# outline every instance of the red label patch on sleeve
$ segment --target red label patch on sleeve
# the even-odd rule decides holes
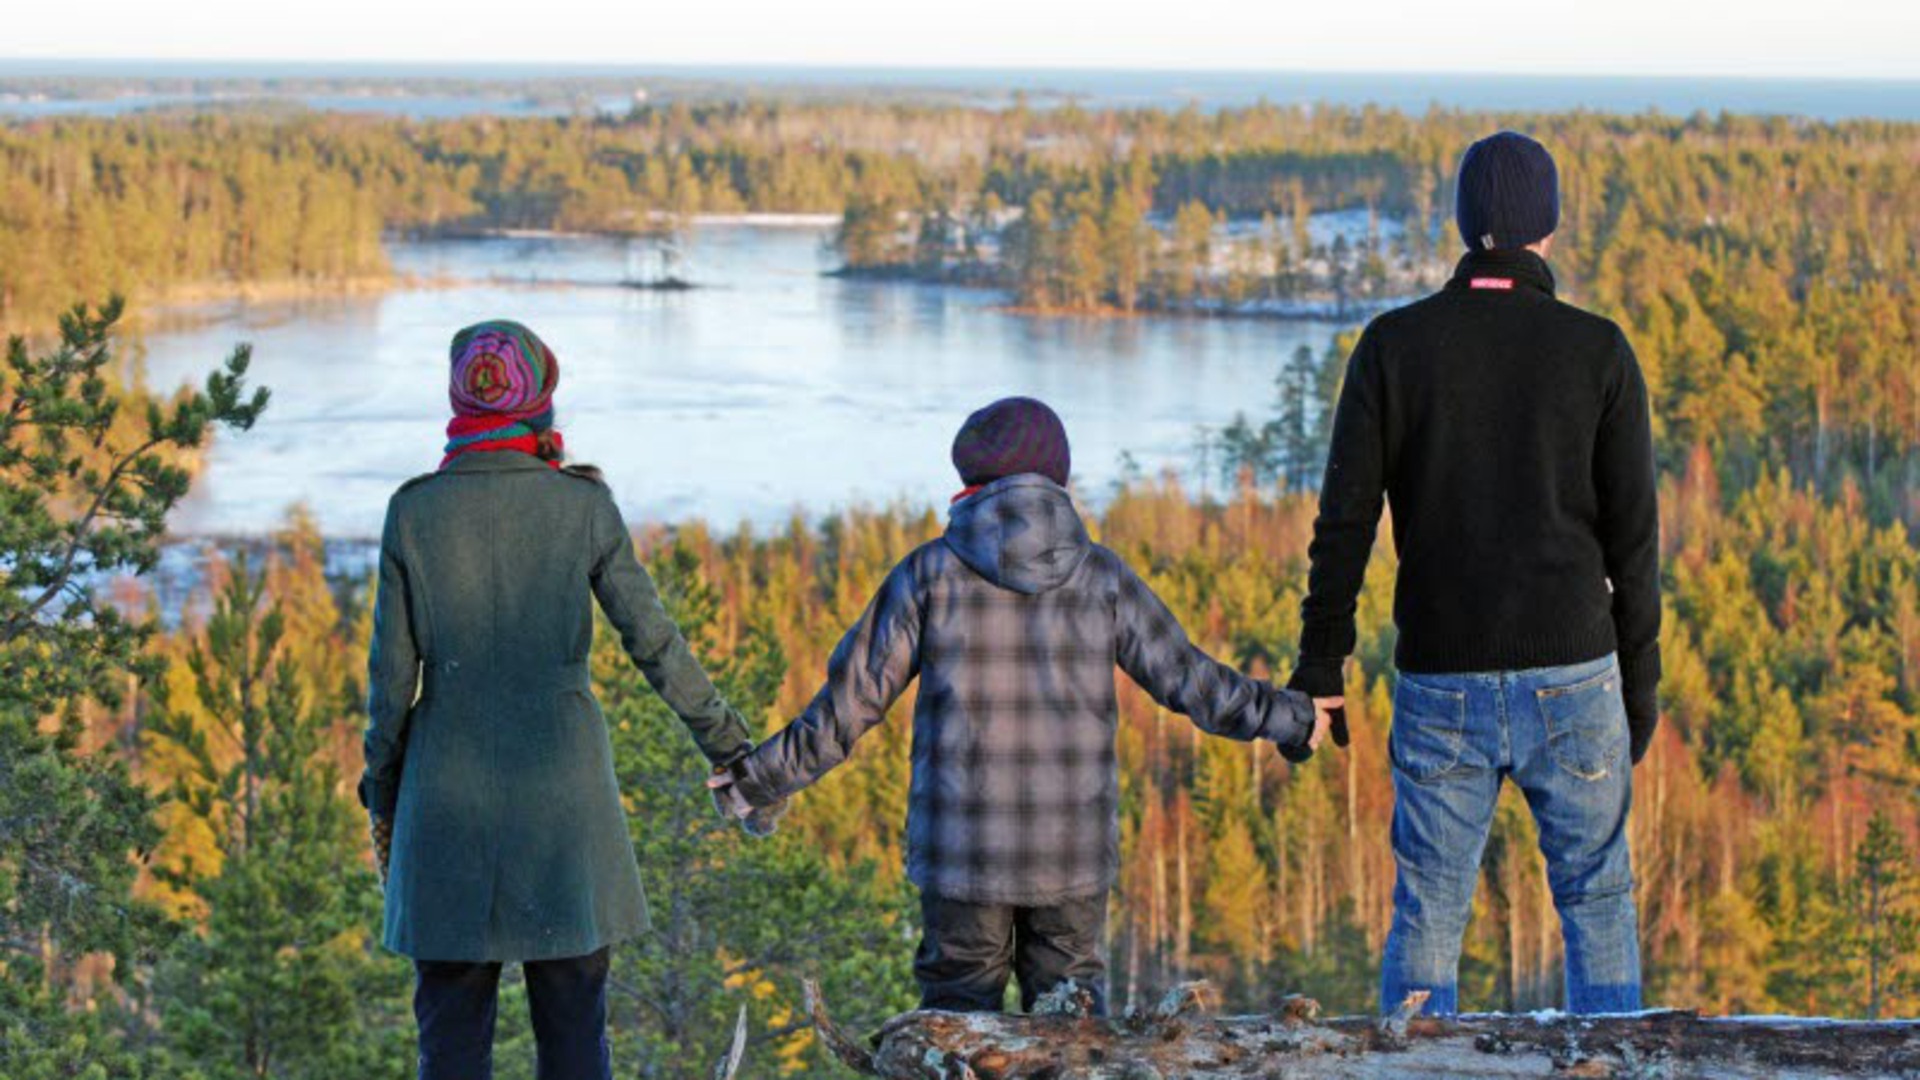
[[[1513,279],[1507,278],[1485,277],[1470,278],[1470,288],[1475,289],[1483,289],[1509,291],[1513,289],[1514,285]]]

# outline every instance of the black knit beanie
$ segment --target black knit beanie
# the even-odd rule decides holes
[[[1031,398],[1011,397],[995,402],[971,414],[956,436],[952,448],[952,462],[968,487],[986,484],[1012,475],[1039,474],[1064,487],[1068,482],[1071,467],[1070,450],[1064,425],[1056,413],[1044,403]]]
[[[1456,218],[1461,236],[1469,249],[1518,248],[1537,242],[1556,231],[1559,214],[1557,167],[1550,153],[1539,142],[1516,132],[1502,131],[1470,145],[1460,163],[1456,195]]]

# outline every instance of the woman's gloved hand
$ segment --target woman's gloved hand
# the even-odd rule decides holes
[[[393,834],[393,825],[390,819],[375,816],[370,819],[370,829],[374,848],[376,868],[383,888],[387,885],[391,854]]]

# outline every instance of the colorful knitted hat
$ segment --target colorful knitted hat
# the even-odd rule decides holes
[[[540,449],[539,437],[553,428],[554,414],[552,401],[559,374],[556,356],[529,328],[509,320],[492,320],[467,327],[455,334],[451,346],[450,402],[454,415],[447,428],[448,437],[440,467],[444,469],[463,454],[512,450],[534,455]],[[563,446],[558,431],[547,436],[555,448]],[[558,469],[558,460],[548,462]]]
[[[522,324],[507,320],[490,320],[464,328],[454,335],[451,345],[450,402],[456,417],[507,417],[526,420],[550,411],[560,372],[554,354],[536,334]]]
[[[959,431],[952,446],[952,460],[966,486],[973,487],[1018,474],[1039,474],[1064,487],[1068,483],[1071,467],[1070,449],[1064,425],[1058,415],[1044,403],[1032,398],[1013,397],[999,400],[972,414]]]

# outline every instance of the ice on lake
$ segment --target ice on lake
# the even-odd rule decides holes
[[[258,533],[274,528],[292,504],[305,503],[332,536],[377,536],[387,498],[399,483],[436,466],[444,439],[446,343],[454,330],[479,319],[509,316],[535,327],[560,357],[559,419],[573,457],[601,465],[631,521],[779,524],[798,509],[811,517],[856,503],[943,506],[957,484],[947,457],[952,435],[969,411],[1001,395],[1030,394],[1051,402],[1067,420],[1079,490],[1096,498],[1119,476],[1123,451],[1146,470],[1193,467],[1199,428],[1218,429],[1242,410],[1262,418],[1272,409],[1274,376],[1298,344],[1324,350],[1340,326],[1332,322],[1188,318],[1053,318],[1011,314],[990,291],[831,279],[825,229],[729,226],[697,229],[683,273],[705,287],[675,294],[619,288],[641,257],[628,240],[574,237],[515,237],[395,243],[395,270],[421,280],[459,279],[462,284],[400,289],[381,295],[260,304],[228,303],[197,309],[185,328],[150,332],[129,348],[150,384],[165,388],[202,373],[240,340],[254,344],[253,378],[274,391],[272,407],[254,431],[217,440],[206,472],[172,523],[181,534]]]

